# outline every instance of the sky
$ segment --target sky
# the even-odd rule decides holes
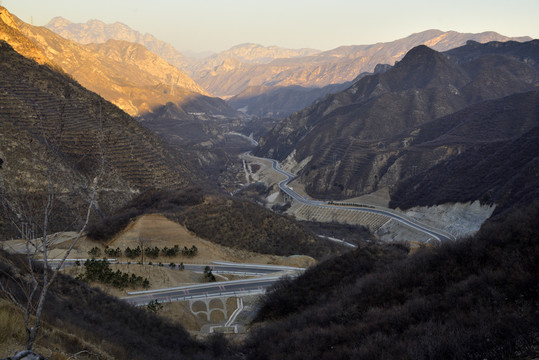
[[[158,0],[145,1],[138,0],[0,0],[0,4],[24,21],[38,26],[47,24],[53,17],[60,16],[76,23],[83,23],[91,19],[97,19],[106,23],[121,22],[142,33],[149,33],[184,52],[222,51],[243,43],[255,43],[267,46],[274,45],[287,48],[312,48],[320,50],[328,50],[344,45],[360,45],[391,41],[429,29],[476,33],[486,31],[494,31],[507,36],[528,36],[539,39],[539,0],[444,0],[377,0],[366,1],[360,0]]]

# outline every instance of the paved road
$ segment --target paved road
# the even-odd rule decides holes
[[[303,272],[306,269],[302,268],[283,266],[255,264],[249,264],[225,262],[213,262],[210,264],[184,264],[184,270],[186,270],[200,273],[204,273],[206,266],[209,266],[214,274],[230,274],[248,276],[264,276],[282,272],[295,273]],[[66,260],[62,268],[84,265],[82,264],[89,259],[66,259]],[[127,262],[119,262],[115,259],[110,258],[106,260],[112,264],[127,264]],[[49,264],[52,266],[56,265],[62,259],[49,259]],[[155,262],[152,266],[158,266]],[[166,263],[163,266],[169,267]],[[42,261],[42,259],[37,259],[37,261]],[[179,265],[175,265],[176,270]]]
[[[294,179],[295,175],[288,172],[280,168],[277,160],[264,158],[260,158],[253,156],[246,152],[244,156],[255,159],[268,160],[272,162],[272,168],[285,176],[287,178],[279,182],[279,188],[291,197],[299,202],[306,204],[320,207],[345,209],[373,213],[387,216],[412,228],[427,234],[432,237],[440,241],[446,241],[453,240],[456,238],[450,234],[424,225],[403,216],[390,209],[379,207],[365,208],[367,207],[345,206],[336,206],[323,201],[307,199],[307,198],[300,195],[287,185],[288,183]]]
[[[133,292],[129,293],[130,296],[121,299],[135,306],[142,306],[146,305],[153,300],[157,300],[160,302],[168,302],[195,299],[203,299],[215,297],[260,294],[265,293],[266,289],[281,279],[278,275],[272,277],[263,277],[252,279],[218,282],[177,287],[173,288],[154,290]]]
[[[184,264],[184,269],[187,270],[203,273],[206,266],[210,266],[213,273],[218,274],[234,274],[252,276],[262,276],[282,272],[301,272],[305,270],[301,268],[271,265],[246,264],[223,262],[212,262],[212,264],[205,265],[189,264]]]

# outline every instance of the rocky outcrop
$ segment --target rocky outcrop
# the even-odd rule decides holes
[[[32,59],[41,64],[46,64],[52,67],[52,63],[34,43],[24,36],[21,33],[15,17],[7,11],[8,10],[0,5],[0,40],[3,40],[11,44],[15,50],[24,56]]]

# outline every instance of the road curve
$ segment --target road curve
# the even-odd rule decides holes
[[[267,160],[272,162],[272,168],[286,177],[287,178],[279,182],[278,186],[283,191],[298,202],[314,206],[329,208],[350,209],[348,210],[359,211],[378,214],[387,216],[403,224],[426,234],[442,242],[444,241],[455,240],[455,236],[437,229],[434,229],[418,222],[405,217],[388,208],[377,207],[367,208],[351,206],[337,206],[329,204],[328,202],[316,200],[311,200],[301,196],[288,186],[288,183],[294,179],[295,175],[288,172],[280,168],[277,160],[265,158],[262,158],[251,155],[248,152],[243,155],[253,159]]]

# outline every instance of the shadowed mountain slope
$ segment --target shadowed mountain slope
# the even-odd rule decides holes
[[[318,99],[322,98],[329,93],[335,93],[343,90],[350,86],[350,82],[345,83],[330,85],[320,88],[307,88],[296,85],[281,87],[262,86],[250,87],[227,101],[231,106],[244,112],[250,115],[261,117],[282,118],[291,114],[308,106]]]
[[[393,186],[403,179],[415,175],[440,162],[460,153],[467,145],[438,143],[435,148],[410,147],[423,127],[431,121],[456,112],[481,101],[499,98],[512,94],[535,90],[539,75],[532,65],[539,59],[539,52],[531,52],[524,61],[498,54],[487,54],[459,64],[454,62],[448,57],[425,46],[420,46],[410,51],[403,59],[392,68],[383,73],[362,78],[345,91],[332,95],[289,117],[275,126],[269,134],[261,139],[258,154],[294,163],[307,163],[299,173],[299,181],[303,182],[311,195],[321,197],[350,197],[375,190],[380,187]],[[469,138],[481,139],[481,132],[472,132]],[[524,129],[517,126],[515,130],[522,136]],[[537,41],[532,41],[526,48],[533,47]],[[510,119],[506,119],[505,127],[510,127]],[[518,43],[513,43],[514,47],[525,48]],[[526,117],[530,113],[515,112]],[[522,121],[536,121],[527,117]]]
[[[485,203],[494,203],[498,204],[495,214],[505,211],[509,207],[524,206],[535,199],[539,198],[539,90],[478,104],[456,113],[432,122],[423,127],[414,142],[416,148],[434,149],[439,146],[460,146],[466,150],[398,184],[392,193],[391,207],[408,208],[414,206],[428,206],[450,202],[465,202],[479,200]]]

